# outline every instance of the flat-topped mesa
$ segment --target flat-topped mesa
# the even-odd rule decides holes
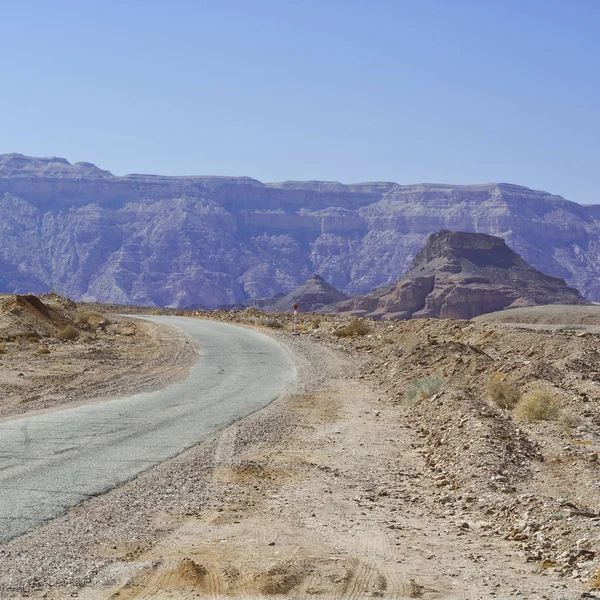
[[[577,290],[567,286],[563,279],[547,275],[530,266],[516,253],[508,247],[502,238],[478,233],[452,232],[443,230],[430,236],[426,244],[415,257],[412,267],[403,279],[390,286],[379,288],[331,307],[332,311],[376,318],[408,319],[413,318],[454,318],[469,319],[482,314],[513,307],[552,304],[590,304]]]
[[[475,273],[487,268],[495,267],[504,269],[524,267],[528,269],[532,268],[515,252],[508,247],[504,239],[492,235],[442,230],[430,236],[426,244],[415,256],[411,270],[407,273],[406,277],[437,271],[456,273],[464,271]],[[493,276],[493,273],[487,274]]]

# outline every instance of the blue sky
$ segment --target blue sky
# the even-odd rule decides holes
[[[65,157],[71,161],[90,161],[117,174],[132,173],[246,175],[268,182],[292,179],[466,183],[502,181],[543,189],[582,203],[600,203],[596,181],[600,168],[600,0],[256,0],[182,1],[35,1],[3,2],[0,23],[0,152]]]

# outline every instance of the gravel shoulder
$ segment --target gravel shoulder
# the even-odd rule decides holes
[[[443,430],[444,421],[435,423],[435,400],[414,410],[397,402],[398,389],[387,380],[392,344],[377,342],[376,335],[359,343],[336,339],[324,332],[312,337],[273,333],[290,352],[299,371],[296,388],[264,409],[237,422],[209,440],[148,471],[131,482],[83,504],[32,533],[0,547],[0,597],[5,598],[179,598],[437,598],[460,599],[524,597],[557,600],[579,597],[587,587],[531,560],[516,540],[507,538],[490,510],[496,497],[490,490],[462,490],[450,481],[447,445],[434,430],[423,431],[422,419],[427,418]],[[514,509],[513,521],[527,510],[527,499],[518,500],[524,504]],[[476,428],[469,430],[470,438],[477,440]],[[473,457],[480,448],[474,441]]]

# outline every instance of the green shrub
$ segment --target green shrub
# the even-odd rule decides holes
[[[487,387],[488,394],[497,406],[504,409],[513,409],[519,401],[520,395],[516,385],[503,373],[496,373],[489,381]]]
[[[559,401],[556,395],[551,390],[539,387],[524,394],[515,407],[515,417],[521,421],[531,422],[545,420],[552,420],[557,418],[560,412]]]
[[[370,325],[365,321],[356,317],[354,317],[346,326],[336,330],[333,332],[335,336],[340,337],[349,337],[367,335],[365,334],[371,333],[372,329]]]
[[[64,340],[76,340],[79,336],[79,332],[76,328],[71,325],[67,325],[66,327],[59,332],[58,337]]]
[[[407,404],[414,404],[431,397],[440,391],[445,384],[445,380],[441,378],[431,377],[425,377],[411,382],[407,387],[404,394],[404,402]]]

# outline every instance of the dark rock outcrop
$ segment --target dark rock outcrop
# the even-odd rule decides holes
[[[390,286],[383,287],[327,308],[332,311],[376,318],[408,319],[413,318],[448,318],[469,319],[479,315],[504,309],[508,307],[550,304],[590,304],[576,289],[568,287],[562,279],[544,274],[531,266],[505,244],[504,239],[484,234],[453,232],[443,230],[430,237],[425,245],[415,258],[411,269],[402,280]]]
[[[319,311],[325,307],[342,301],[349,300],[347,296],[329,284],[320,276],[315,274],[300,286],[288,294],[270,299],[262,299],[252,303],[252,305],[267,311],[280,312],[288,312],[292,310],[294,305],[298,305],[300,311],[305,312]]]
[[[53,289],[77,299],[148,305],[213,307],[289,293],[315,272],[346,294],[355,295],[398,280],[409,268],[414,256],[432,232],[444,229],[488,233],[502,237],[535,268],[565,279],[592,300],[600,300],[600,207],[579,205],[550,194],[508,184],[465,186],[368,183],[345,185],[333,182],[292,182],[265,184],[247,177],[163,177],[145,174],[117,177],[88,163],[71,164],[60,158],[33,158],[12,154],[0,156],[0,292],[41,292]]]

